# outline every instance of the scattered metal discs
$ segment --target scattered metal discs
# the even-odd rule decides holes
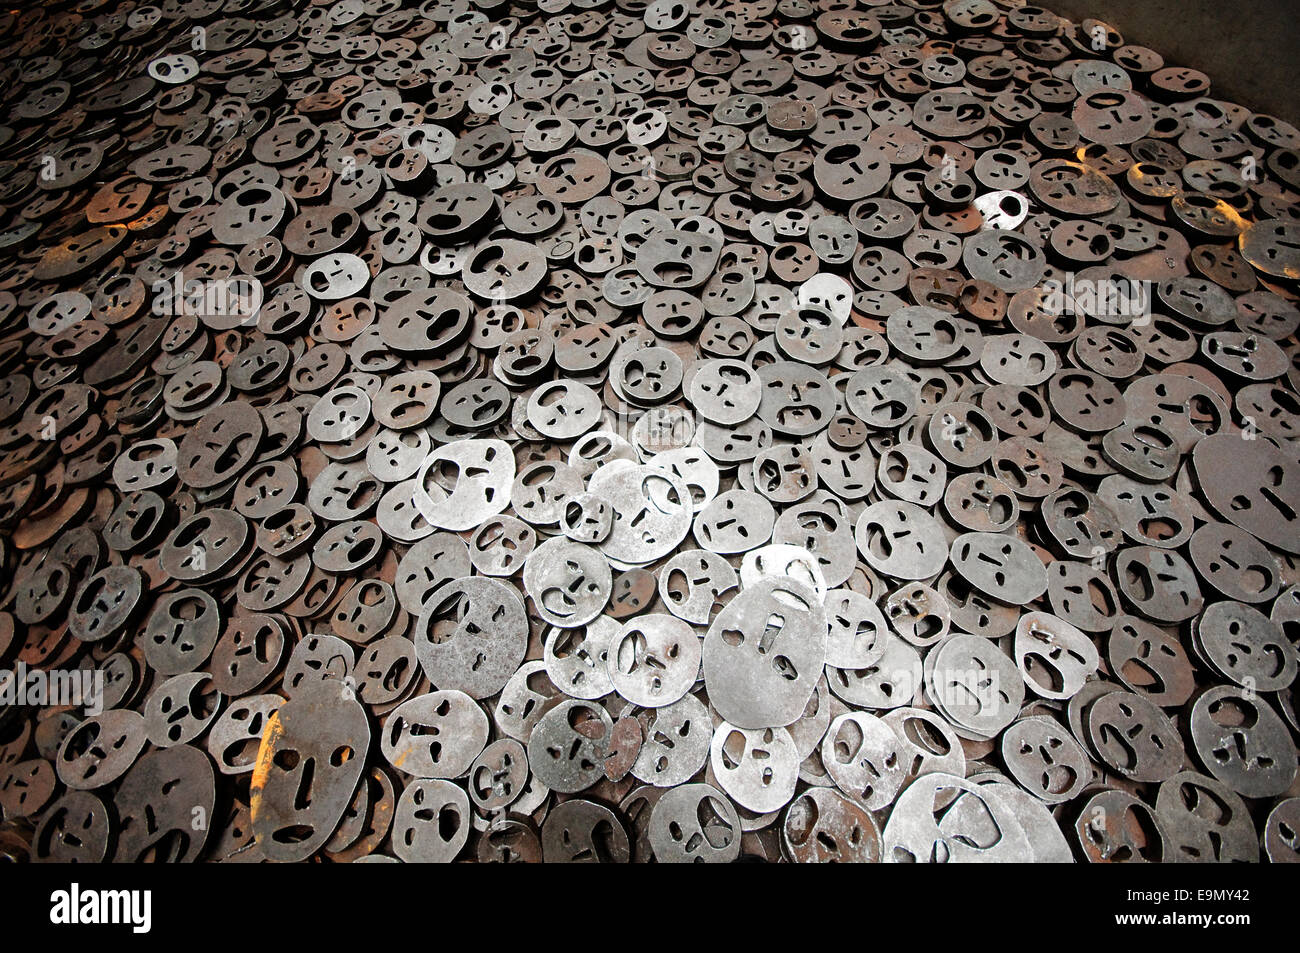
[[[1289,123],[1212,97],[1209,77],[1123,42],[1111,26],[986,1],[898,4],[541,3],[127,4],[94,1],[1,15],[0,161],[0,669],[49,672],[41,692],[0,710],[0,800],[6,849],[44,861],[676,862],[1294,861],[1298,855],[1296,684],[1300,668],[1300,313],[1299,134]]]

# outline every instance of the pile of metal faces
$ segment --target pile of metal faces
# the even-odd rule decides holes
[[[1288,122],[1214,97],[1208,76],[1126,41],[1112,26],[991,0],[424,0],[166,0],[160,4],[81,0],[0,15],[0,850],[9,859],[100,861],[1295,861],[1300,855],[1296,682],[1300,619],[1300,204],[1300,132]]]

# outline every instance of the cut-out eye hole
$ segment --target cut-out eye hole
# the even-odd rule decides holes
[[[315,828],[308,825],[291,825],[276,830],[272,836],[276,842],[284,844],[295,844],[303,842],[314,836]]]

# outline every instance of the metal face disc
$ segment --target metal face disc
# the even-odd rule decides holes
[[[761,580],[740,592],[710,626],[703,643],[703,671],[712,704],[732,723],[740,727],[764,728],[790,725],[802,712],[826,660],[826,617],[820,601],[810,587],[787,576]]]
[[[468,695],[457,690],[442,690],[413,698],[394,709],[385,722],[380,738],[383,754],[394,767],[417,778],[459,777],[468,769],[486,744],[488,729],[487,716]]]
[[[505,441],[489,440],[461,440],[430,454],[421,466],[416,478],[415,503],[423,516],[432,526],[459,531],[469,529],[504,510],[509,504],[511,487],[515,474],[514,457]]]
[[[331,835],[351,799],[363,769],[371,734],[361,703],[340,694],[337,688],[323,683],[296,696],[269,716],[250,783],[251,822],[258,849],[270,859],[295,860],[309,855]],[[283,789],[299,790],[305,779],[311,782],[315,795],[307,804],[281,793]]]
[[[867,811],[875,811],[886,807],[893,801],[907,779],[907,768],[902,756],[902,745],[897,735],[885,721],[864,712],[843,714],[832,721],[823,739],[821,750],[822,763],[838,788]]]
[[[1161,818],[1176,861],[1193,862],[1257,862],[1259,855],[1259,843],[1245,805],[1235,792],[1211,778],[1189,771],[1177,775],[1162,783],[1155,806]]]
[[[1189,724],[1198,756],[1208,773],[1244,797],[1255,798],[1277,796],[1289,788],[1296,775],[1296,763],[1294,757],[1279,757],[1291,749],[1286,724],[1260,696],[1249,697],[1235,686],[1219,686],[1204,693],[1195,702]]]
[[[1087,751],[1060,724],[1048,717],[1034,716],[1017,720],[1002,734],[1001,745],[1002,758],[1013,778],[1034,796],[1050,804],[1067,802],[1079,795],[1088,783],[1090,769]]]
[[[611,743],[613,724],[609,715],[600,705],[580,700],[563,701],[542,716],[533,730],[528,743],[528,761],[538,780],[551,790],[570,793],[585,789],[604,775],[603,765]]]
[[[662,857],[669,862],[704,862],[727,863],[735,860],[740,854],[741,824],[735,808],[723,793],[710,784],[696,783],[674,787],[657,800],[650,814],[648,834],[649,843],[656,857]]]
[[[872,816],[837,792],[821,787],[811,787],[794,800],[786,813],[782,833],[782,848],[787,857],[796,862],[851,862],[874,863],[880,859],[880,834]]]
[[[979,786],[951,774],[933,773],[924,775],[906,789],[896,804],[883,833],[883,857],[888,862],[969,862],[1030,861],[1034,856],[1023,826],[1018,820],[1010,798],[996,790],[996,786]],[[932,812],[938,795],[979,806],[971,812],[958,812],[953,822],[940,825]],[[962,828],[962,822],[992,824],[997,837],[993,840],[969,837],[971,830]]]
[[[524,606],[515,589],[504,583],[490,578],[467,577],[447,583],[430,596],[415,626],[415,652],[422,669],[433,684],[462,691],[477,699],[496,694],[506,683],[522,661],[527,649],[528,627]]]
[[[694,684],[699,672],[701,648],[699,639],[689,625],[668,614],[646,614],[637,617],[623,625],[618,634],[612,637],[607,657],[607,668],[610,681],[615,691],[633,703],[647,707],[659,707],[676,701]]]
[[[943,569],[948,557],[948,546],[940,526],[927,512],[914,504],[903,502],[883,502],[873,504],[863,511],[855,527],[856,542],[863,559],[877,572],[903,579],[927,579],[936,575]]]

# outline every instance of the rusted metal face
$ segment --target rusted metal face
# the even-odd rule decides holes
[[[1109,25],[982,1],[893,5],[763,0],[630,3],[168,3],[148,7],[104,1],[0,14],[0,754],[0,837],[6,857],[54,861],[614,862],[1197,861],[1297,859],[1295,682],[1300,665],[1300,215],[1300,130],[1213,97],[1208,76],[1129,44]]]

